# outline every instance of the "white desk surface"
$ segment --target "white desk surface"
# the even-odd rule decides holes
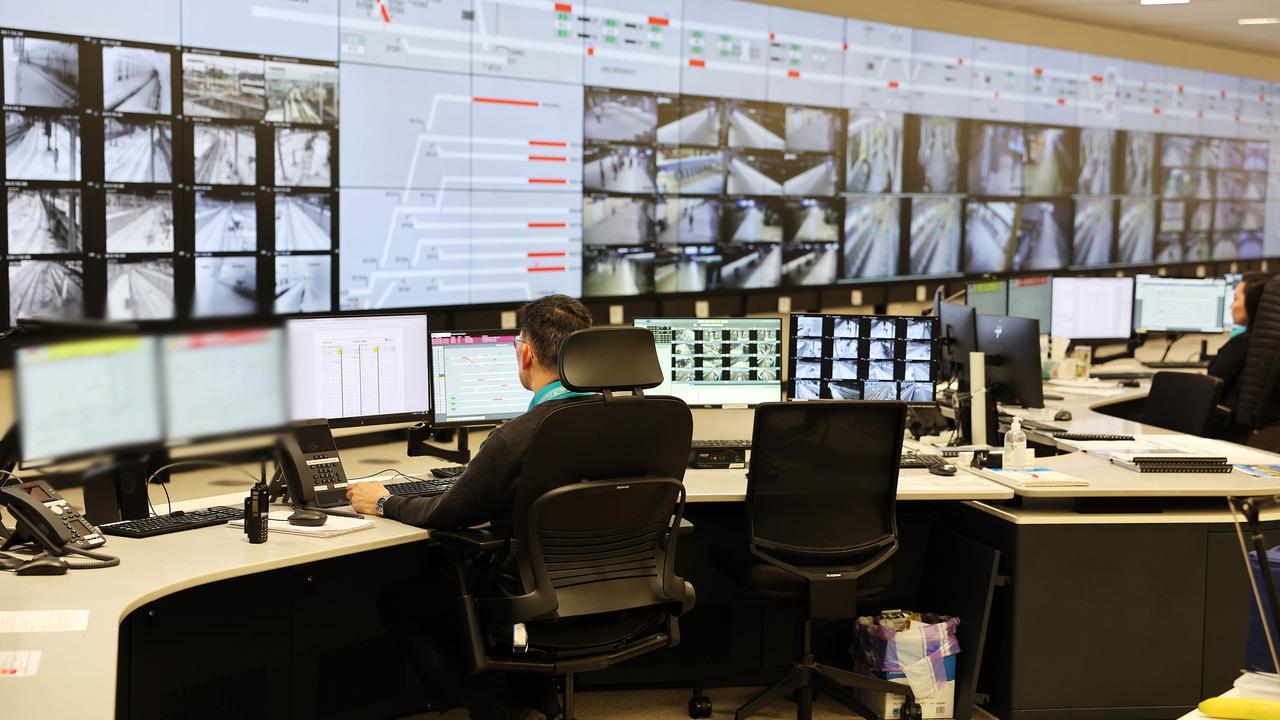
[[[428,531],[375,517],[373,528],[327,539],[273,533],[266,544],[251,545],[242,531],[220,526],[187,531],[146,539],[110,538],[101,552],[121,558],[121,565],[115,568],[73,571],[63,576],[35,577],[0,573],[0,610],[89,610],[89,625],[84,632],[0,633],[0,651],[39,650],[43,653],[36,677],[0,679],[0,705],[6,718],[113,718],[115,710],[118,633],[121,621],[132,611],[150,601],[193,587],[221,580],[427,539]],[[245,493],[237,493],[175,503],[175,509],[196,509],[219,504],[239,506]]]

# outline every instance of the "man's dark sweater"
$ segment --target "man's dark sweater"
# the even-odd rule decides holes
[[[469,463],[464,473],[455,480],[451,489],[441,495],[431,496],[391,496],[384,504],[384,516],[418,527],[451,529],[475,526],[507,516],[514,499],[516,487],[535,431],[543,418],[552,410],[573,398],[546,401],[492,431]]]

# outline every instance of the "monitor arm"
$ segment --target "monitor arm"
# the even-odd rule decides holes
[[[456,449],[451,450],[430,444],[432,440],[448,440],[439,436],[447,433],[449,429],[433,428],[427,423],[418,423],[407,429],[406,436],[408,457],[434,457],[457,464],[467,464],[471,458],[469,446],[468,427],[464,426],[456,428],[455,433],[457,437]]]
[[[1093,364],[1103,364],[1115,360],[1129,358],[1133,358],[1137,349],[1145,342],[1137,336],[1131,335],[1126,341],[1125,350],[1109,355],[1095,356],[1092,361]],[[1073,340],[1068,347],[1068,353],[1078,344],[1088,344],[1086,343],[1078,343]]]

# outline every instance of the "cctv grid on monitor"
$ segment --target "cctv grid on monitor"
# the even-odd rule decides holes
[[[791,345],[788,361],[789,395],[792,399],[898,400],[931,404],[935,399],[935,379],[937,374],[938,322],[936,318],[889,316],[817,315],[793,314],[790,321]]]
[[[781,361],[781,319],[774,318],[636,318],[634,324],[652,331],[660,364],[664,371],[664,382],[652,392],[673,395],[694,406],[752,405],[782,400]]]
[[[448,4],[383,8],[345,1],[304,21],[248,0],[116,3],[6,8],[4,37],[8,246],[9,319],[37,315],[155,320],[512,302],[553,291],[598,296],[804,286],[908,276],[1109,266],[1260,257],[1274,159],[1262,123],[1279,92],[1274,84],[726,0],[658,3],[641,19],[616,2],[537,8],[485,0],[469,15]]]

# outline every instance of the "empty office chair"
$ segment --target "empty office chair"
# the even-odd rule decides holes
[[[510,568],[500,593],[490,587],[466,587],[461,600],[472,670],[540,673],[564,676],[563,717],[574,720],[573,674],[603,668],[650,651],[679,644],[677,617],[694,605],[694,587],[674,574],[674,558],[685,499],[682,481],[692,438],[692,414],[683,401],[670,397],[644,397],[642,389],[655,387],[663,380],[650,331],[640,328],[593,328],[574,333],[563,342],[559,362],[561,382],[572,391],[600,391],[600,396],[572,400],[550,412],[537,427],[516,491],[509,537],[478,530],[435,531],[432,537],[455,552],[461,578],[462,562],[469,557],[494,554],[494,566]],[[519,623],[527,629],[528,649],[513,651],[513,628]]]
[[[734,548],[713,548],[712,562],[742,585],[766,597],[793,601],[806,606],[801,631],[802,655],[783,679],[737,710],[736,719],[741,720],[796,692],[799,720],[812,717],[812,690],[826,695],[864,717],[874,717],[846,688],[873,689],[906,696],[902,719],[918,718],[920,711],[908,686],[816,663],[812,649],[812,622],[816,619],[853,619],[858,616],[857,600],[881,593],[890,579],[885,561],[898,549],[896,513],[899,456],[903,440],[907,406],[897,402],[815,401],[762,404],[755,413],[747,495],[748,543]],[[689,713],[696,717],[710,717],[711,702],[696,689]]]
[[[1205,436],[1219,408],[1218,403],[1222,393],[1223,383],[1220,378],[1204,375],[1181,372],[1157,372],[1152,379],[1150,390],[1144,404],[1141,419],[1141,423],[1192,435]]]
[[[1266,283],[1258,307],[1257,316],[1250,321],[1250,340],[1244,368],[1237,382],[1239,389],[1233,413],[1234,438],[1253,446],[1280,452],[1280,276],[1274,276]]]

